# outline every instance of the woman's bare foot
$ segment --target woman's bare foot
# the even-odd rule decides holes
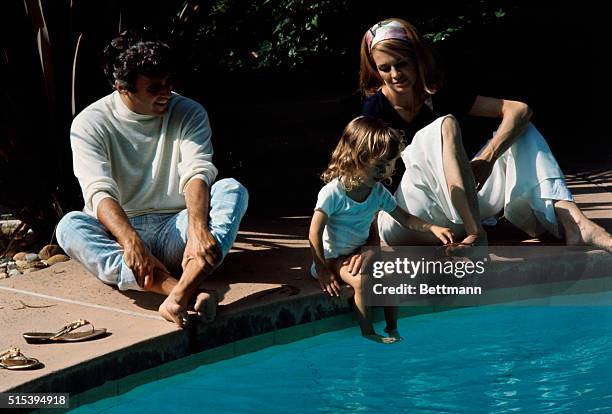
[[[612,253],[612,236],[603,228],[587,218],[578,208],[574,203],[565,201],[558,201],[555,205],[555,209],[557,216],[565,234],[566,244],[569,246],[592,246]]]
[[[596,248],[602,249],[612,253],[612,236],[604,229],[590,220],[587,219],[580,223],[573,223],[573,225],[565,226],[564,227],[566,239],[566,244],[569,246],[592,246]]]
[[[170,294],[159,307],[158,311],[162,317],[170,322],[174,322],[180,327],[184,327],[187,323],[187,313],[185,309],[176,299],[173,294]]]
[[[404,339],[403,338],[396,327],[396,329],[391,329],[385,328],[384,330],[388,335],[389,338],[392,338],[396,340],[396,341],[400,341]]]
[[[209,323],[215,320],[218,303],[218,296],[216,292],[211,290],[202,290],[197,294],[194,306],[194,309],[198,314],[203,322]]]
[[[363,334],[362,336],[367,339],[374,341],[374,342],[388,344],[397,342],[398,340],[392,337],[385,337],[376,333],[372,333],[374,334]]]

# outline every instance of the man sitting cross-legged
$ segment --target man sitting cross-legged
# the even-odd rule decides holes
[[[147,290],[168,296],[158,310],[164,318],[183,327],[190,301],[195,300],[194,309],[208,319],[214,318],[218,299],[213,292],[200,290],[201,282],[217,268],[233,244],[241,220],[247,209],[248,193],[240,183],[233,179],[225,179],[215,182],[217,171],[212,162],[211,130],[206,110],[196,102],[172,92],[171,76],[173,60],[168,46],[160,42],[131,41],[120,36],[104,51],[107,58],[106,74],[111,76],[114,92],[85,108],[73,121],[71,131],[74,172],[79,181],[85,202],[84,212],[72,212],[63,217],[57,228],[57,240],[65,251],[105,283],[115,285],[122,290]]]

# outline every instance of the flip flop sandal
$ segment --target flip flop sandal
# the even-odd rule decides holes
[[[21,353],[20,348],[13,347],[1,352],[0,353],[0,368],[11,370],[20,370],[31,369],[42,364],[36,359],[27,357]]]
[[[65,326],[55,333],[41,332],[29,332],[22,334],[27,343],[40,343],[63,342],[78,342],[93,339],[105,334],[106,330],[105,328],[97,329],[87,320],[79,319]],[[91,326],[91,331],[71,332],[77,329],[89,325]]]

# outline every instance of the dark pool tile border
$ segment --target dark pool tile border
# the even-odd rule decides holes
[[[329,317],[313,322],[313,329],[314,335],[318,335],[342,329],[353,327],[356,323],[354,315],[352,312],[343,314]]]
[[[271,332],[277,332],[283,329],[303,325],[340,314],[352,312],[350,302],[346,295],[342,298],[331,298],[317,292],[297,297],[288,297],[283,300],[248,309],[244,309],[240,311],[223,315],[211,325],[196,325],[191,333],[191,353],[196,353],[230,343]],[[300,337],[299,329],[281,335]]]
[[[234,355],[237,356],[258,351],[274,345],[275,345],[276,332],[268,332],[268,333],[257,335],[253,337],[247,338],[234,342]]]

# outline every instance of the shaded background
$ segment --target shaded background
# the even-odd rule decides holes
[[[1,6],[9,24],[1,28],[2,50],[0,70],[3,81],[0,138],[0,212],[10,212],[48,241],[56,223],[66,211],[83,208],[80,190],[72,172],[68,130],[74,114],[111,91],[100,67],[102,48],[123,29],[135,29],[170,43],[176,49],[180,80],[177,91],[202,103],[210,114],[219,177],[233,176],[245,184],[251,193],[250,215],[283,215],[310,214],[321,182],[318,178],[345,124],[360,113],[361,98],[357,92],[358,50],[362,34],[376,21],[396,15],[414,23],[431,41],[451,77],[472,84],[479,94],[525,101],[534,109],[533,123],[543,132],[563,168],[575,162],[610,162],[612,145],[596,109],[607,106],[603,89],[608,81],[601,53],[609,36],[595,21],[601,10],[586,1],[576,5],[521,1],[461,1],[395,2],[275,0],[248,2],[233,0],[197,1],[23,1],[10,0]],[[469,153],[474,153],[491,135],[496,122],[482,119],[462,122],[464,140]]]

